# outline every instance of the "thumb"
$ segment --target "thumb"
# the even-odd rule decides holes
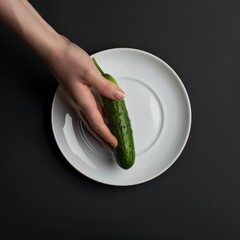
[[[98,92],[99,93],[104,96],[114,100],[121,100],[123,99],[125,95],[123,90],[118,86],[110,81],[106,80],[100,73],[96,73],[96,74],[91,80],[91,86],[95,88]]]

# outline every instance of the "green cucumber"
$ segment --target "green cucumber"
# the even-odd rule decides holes
[[[107,124],[110,130],[117,139],[118,143],[117,147],[113,149],[113,152],[118,165],[124,169],[129,169],[134,164],[135,160],[135,151],[133,135],[130,118],[129,117],[125,102],[124,100],[113,100],[108,98],[101,95],[102,102],[106,110]],[[104,73],[94,58],[93,57],[93,61],[96,66],[104,78],[112,82],[117,85],[119,84],[117,82],[110,74]]]

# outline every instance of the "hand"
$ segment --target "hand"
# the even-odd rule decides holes
[[[108,143],[114,147],[117,145],[117,140],[112,134],[104,122],[101,112],[101,108],[95,99],[91,91],[91,87],[95,88],[99,93],[109,98],[117,100],[124,98],[124,93],[119,87],[103,78],[86,52],[57,33],[38,13],[27,0],[0,0],[0,19],[16,32],[43,60],[47,64],[59,83],[61,91],[69,103],[74,107],[76,111],[83,120],[92,133],[103,143]]]
[[[63,37],[64,43],[56,55],[49,64],[50,69],[60,84],[60,91],[65,98],[76,111],[87,127],[102,144],[106,145],[106,143],[116,147],[117,145],[117,139],[112,134],[106,125],[104,121],[102,107],[100,103],[91,91],[91,87],[97,90],[98,93],[114,100],[120,100],[124,98],[124,92],[117,86],[103,77],[93,63],[92,60],[86,52],[75,44],[71,42]]]

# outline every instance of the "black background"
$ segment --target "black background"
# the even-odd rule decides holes
[[[178,73],[188,92],[192,107],[193,122],[189,139],[184,151],[174,165],[162,175],[147,183],[130,187],[114,187],[101,184],[84,177],[70,166],[60,153],[52,135],[50,117],[52,100],[57,84],[41,60],[22,42],[12,32],[1,25],[0,32],[0,128],[0,239],[87,239],[240,239],[240,158],[239,147],[240,129],[239,96],[240,30],[240,5],[239,1],[114,1],[90,1],[40,1],[30,1],[46,20],[59,32],[78,44],[90,54],[106,49],[118,47],[130,47],[144,50],[156,55],[165,61]]]

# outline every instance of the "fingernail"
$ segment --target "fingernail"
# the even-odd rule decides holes
[[[124,92],[120,91],[121,90],[116,90],[115,95],[114,96],[116,100],[120,100],[124,98],[125,95]]]
[[[112,144],[112,150],[116,148],[118,144],[117,143],[113,143],[115,144]]]
[[[113,148],[116,148],[118,144],[118,141],[116,140],[114,141],[113,141],[111,145],[112,145]]]

